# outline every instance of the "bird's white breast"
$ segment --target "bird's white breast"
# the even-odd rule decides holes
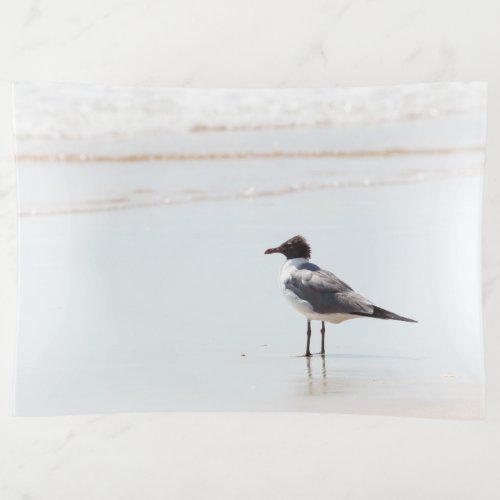
[[[293,259],[288,259],[282,267],[278,281],[282,293],[289,304],[300,313],[309,317],[314,314],[313,309],[310,303],[301,299],[294,293],[285,286],[286,282],[290,279],[293,273],[297,271],[300,265],[308,262],[308,260],[303,258],[297,258]]]

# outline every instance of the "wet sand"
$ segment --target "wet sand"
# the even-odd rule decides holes
[[[21,304],[31,312],[21,316],[17,386],[17,413],[22,415],[125,411],[205,410],[238,411],[327,411],[457,418],[479,417],[482,413],[482,357],[478,271],[479,255],[480,176],[451,178],[396,186],[362,187],[299,192],[276,198],[253,198],[136,209],[106,213],[68,214],[55,217],[24,217],[21,224]],[[418,324],[361,319],[327,327],[327,357],[299,358],[305,347],[305,320],[290,309],[279,294],[276,279],[282,260],[279,256],[263,256],[263,250],[298,232],[307,235],[313,246],[313,261],[331,270],[379,305],[419,320]],[[313,348],[319,349],[319,323],[313,324]]]

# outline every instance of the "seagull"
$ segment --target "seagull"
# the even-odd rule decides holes
[[[397,320],[416,323],[417,321],[396,314],[379,307],[355,291],[348,285],[331,272],[323,269],[309,261],[311,254],[311,248],[304,237],[298,235],[289,239],[277,247],[268,249],[263,253],[268,254],[281,253],[287,258],[282,268],[279,277],[280,288],[285,298],[295,310],[307,317],[307,340],[305,357],[310,357],[311,320],[318,320],[322,322],[321,333],[322,337],[321,356],[325,356],[325,322],[337,324],[347,320],[362,317]]]

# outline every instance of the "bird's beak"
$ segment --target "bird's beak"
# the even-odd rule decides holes
[[[279,253],[281,252],[281,248],[279,247],[275,248],[270,248],[265,251],[264,254],[268,254]]]

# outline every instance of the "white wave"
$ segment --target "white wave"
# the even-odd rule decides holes
[[[47,83],[16,83],[14,95],[17,140],[36,139],[70,139],[143,136],[155,134],[211,131],[326,127],[345,124],[355,124],[424,118],[430,119],[446,115],[484,110],[486,105],[486,86],[480,83],[446,83],[380,87],[300,89],[185,89],[109,87]]]

